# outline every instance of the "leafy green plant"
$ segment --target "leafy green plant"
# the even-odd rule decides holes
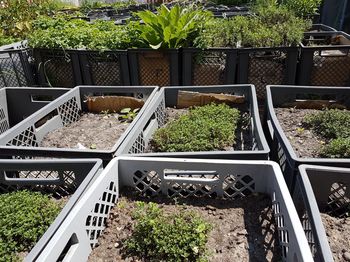
[[[141,37],[146,44],[153,49],[166,48],[177,48],[190,46],[195,36],[195,34],[199,29],[202,22],[209,14],[201,10],[195,10],[190,7],[183,7],[177,4],[170,9],[168,9],[165,5],[161,5],[157,10],[157,14],[154,13],[148,10],[136,12],[136,15],[144,21],[144,25],[140,25]]]
[[[306,125],[310,126],[315,132],[327,139],[343,138],[350,137],[350,113],[347,111],[335,109],[328,109],[330,110],[325,110],[318,112],[314,114],[309,114],[305,117],[304,121]]]
[[[47,196],[37,192],[31,192],[25,190],[2,194],[0,196],[0,261],[12,261],[16,259],[16,253],[19,252],[31,249],[34,245],[44,233],[59,213],[61,209],[60,205],[52,200]]]
[[[350,156],[350,137],[346,137],[348,138],[339,138],[331,140],[328,144],[323,147],[321,152],[321,156],[325,157],[334,158],[349,158]]]
[[[216,4],[221,5],[229,5],[227,6],[233,5],[237,6],[247,4],[252,2],[252,0],[216,0],[212,1]]]
[[[292,11],[296,14],[301,17],[304,17],[316,14],[320,5],[322,1],[323,0],[284,0],[283,3],[288,9]]]
[[[182,152],[201,151],[222,150],[228,146],[232,146],[235,142],[235,132],[240,115],[239,110],[232,108],[225,104],[211,104],[206,106],[192,108],[188,114],[183,115],[179,118],[169,123],[164,127],[157,130],[154,135],[151,143],[155,151],[166,152]]]
[[[128,251],[151,261],[201,261],[205,260],[206,248],[205,246],[208,238],[208,234],[211,229],[211,225],[205,221],[195,213],[185,212],[181,212],[165,215],[158,205],[154,203],[137,202],[136,210],[134,213],[134,219],[136,219],[136,225],[131,238],[127,240],[126,245]]]
[[[140,109],[140,108],[133,109],[129,108],[125,108],[120,111],[121,116],[120,114],[119,118],[120,120],[128,122],[132,122],[134,120],[138,113]]]

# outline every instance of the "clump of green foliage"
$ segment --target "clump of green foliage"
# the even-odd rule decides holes
[[[205,260],[206,250],[205,246],[212,226],[196,214],[192,212],[182,212],[165,215],[158,205],[154,203],[137,202],[136,210],[134,213],[134,219],[136,219],[136,224],[132,237],[126,241],[126,246],[128,251],[137,255],[143,258],[150,259],[150,261],[201,261]]]
[[[303,38],[303,34],[311,25],[311,21],[302,19],[297,17],[284,6],[273,5],[263,6],[255,6],[256,16],[238,16],[228,19],[215,20],[213,19],[207,19],[198,36],[194,41],[196,47],[202,48],[215,47],[267,47],[290,46],[296,46]]]
[[[310,114],[305,117],[304,122],[306,125],[312,128],[312,130],[329,141],[322,149],[321,156],[335,158],[346,158],[350,156],[350,115],[349,111],[336,109],[331,109],[327,110],[321,111],[315,114]]]
[[[23,190],[0,195],[0,261],[12,261],[16,260],[16,253],[31,249],[48,228],[61,210],[61,206],[57,203],[53,202],[49,197],[40,193]]]
[[[113,21],[97,21],[91,24],[86,21],[76,19],[67,21],[67,16],[60,16],[55,18],[42,17],[33,23],[34,31],[28,36],[28,44],[34,48],[50,48],[73,49],[106,50],[126,49],[132,47],[139,42],[139,35],[138,30],[132,22],[125,26],[116,26]]]
[[[145,44],[154,49],[165,48],[177,48],[190,46],[201,26],[205,18],[209,16],[209,13],[201,10],[196,10],[190,6],[187,7],[176,4],[170,9],[164,5],[161,5],[157,10],[156,14],[148,10],[136,12],[136,14],[144,23],[144,25],[140,25],[141,37]]]
[[[140,110],[140,108],[134,108],[136,109],[129,108],[125,108],[121,110],[120,113],[119,119],[122,121],[128,122],[132,122],[136,117],[138,114]]]
[[[349,111],[336,109],[328,109],[330,110],[325,110],[318,112],[314,114],[309,114],[305,117],[304,121],[307,125],[311,126],[314,131],[320,135],[327,139],[343,138],[350,137],[350,115]]]
[[[228,146],[232,146],[235,142],[235,132],[240,115],[240,111],[225,104],[211,104],[203,106],[191,108],[189,113],[181,116],[177,119],[169,123],[164,127],[157,130],[154,135],[151,143],[155,151],[164,152],[184,152],[203,151],[222,150]]]
[[[301,17],[305,17],[316,14],[320,5],[322,1],[323,0],[284,0],[283,3],[283,4],[287,6],[288,9],[292,11],[296,14]]]

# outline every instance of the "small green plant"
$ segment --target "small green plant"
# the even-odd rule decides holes
[[[0,196],[0,261],[12,261],[16,260],[16,253],[31,249],[34,245],[44,233],[56,217],[61,210],[61,206],[50,199],[50,197],[37,192],[31,192],[24,190],[10,193],[2,194]]]
[[[225,104],[212,104],[204,106],[192,108],[188,114],[183,115],[179,118],[169,123],[164,127],[157,130],[154,135],[151,143],[155,150],[155,151],[166,152],[180,152],[203,151],[222,150],[226,147],[234,145],[235,141],[235,132],[240,115],[239,110],[232,108]]]
[[[140,108],[133,109],[129,108],[125,108],[121,110],[120,113],[119,119],[123,121],[130,122],[132,122],[136,117],[140,109]]]
[[[336,158],[350,158],[350,139],[349,137],[347,138],[339,138],[331,140],[328,144],[323,147],[322,150],[321,154],[323,157]]]
[[[157,15],[149,10],[136,12],[136,14],[144,23],[144,25],[140,25],[141,37],[145,43],[145,44],[154,49],[165,48],[177,48],[190,46],[204,19],[210,14],[201,10],[196,10],[190,7],[182,7],[178,4],[169,9],[165,5],[161,5],[157,10]]]
[[[283,4],[287,6],[288,9],[292,11],[297,15],[301,17],[305,17],[316,14],[320,5],[322,1],[323,0],[284,0],[283,3]]]
[[[195,213],[181,212],[165,215],[158,205],[154,203],[137,202],[134,214],[134,219],[136,219],[136,224],[132,237],[126,241],[126,246],[128,251],[150,261],[205,261],[206,249],[206,244],[211,227],[211,225],[205,221]]]
[[[349,111],[334,109],[325,110],[321,111],[314,114],[310,114],[306,116],[304,120],[305,124],[313,129],[317,133],[327,139],[344,138],[350,137],[350,115]]]

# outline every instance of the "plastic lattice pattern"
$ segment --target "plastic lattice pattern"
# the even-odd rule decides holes
[[[95,54],[88,54],[88,65],[91,71],[93,85],[109,86],[113,86],[122,85],[121,73],[120,66],[120,56],[116,54],[103,55]]]
[[[88,234],[91,246],[95,247],[98,241],[98,238],[102,232],[105,227],[109,212],[116,202],[118,196],[117,192],[117,187],[114,182],[110,182],[110,183],[103,193],[99,200],[95,204],[94,210],[91,210],[91,214],[87,217],[85,225],[86,225],[87,234]]]
[[[25,56],[27,54],[23,51],[17,51],[19,52],[14,52],[4,53],[0,54],[0,87],[13,86],[13,87],[20,86],[27,86],[27,81],[25,76],[25,72],[22,63],[25,59],[26,58],[21,58],[21,56]]]
[[[9,124],[8,122],[4,111],[3,108],[0,108],[0,134],[4,133],[5,131],[9,129]]]
[[[143,132],[141,132],[138,136],[129,150],[128,153],[131,154],[143,153],[144,152],[146,147],[143,135]]]
[[[79,106],[78,106],[76,97],[73,97],[66,102],[60,106],[59,106],[58,110],[62,120],[63,124],[66,125],[77,121],[80,117],[80,111]]]
[[[156,110],[155,111],[155,116],[158,123],[159,128],[160,127],[164,125],[166,121],[166,115],[165,106],[165,102],[163,98],[162,100],[159,104]]]
[[[8,142],[7,143],[6,145],[9,146],[21,146],[34,147],[38,147],[38,143],[34,132],[34,127],[32,126],[30,127],[29,127],[23,131],[18,135]]]
[[[73,74],[71,58],[68,54],[48,54],[43,57],[42,65],[44,70],[44,74],[49,86],[66,87],[74,87],[74,78]]]

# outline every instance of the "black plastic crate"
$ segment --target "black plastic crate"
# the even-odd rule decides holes
[[[339,168],[323,166],[305,165],[299,167],[299,173],[296,180],[296,187],[292,195],[295,205],[312,253],[315,261],[334,261],[333,256],[325,229],[321,217],[320,212],[336,217],[347,217],[350,209],[350,168]]]
[[[130,85],[130,80],[128,64],[127,55],[127,50],[119,50],[117,51],[106,51],[102,52],[94,51],[78,51],[79,58],[82,74],[83,81],[85,85],[115,86]]]
[[[264,100],[266,95],[266,91],[265,89],[266,85],[291,84],[295,84],[296,76],[298,53],[298,47],[277,47],[275,48],[243,48],[238,50],[238,66],[237,83],[252,84],[256,87],[257,97],[260,100]]]
[[[180,75],[180,54],[178,49],[169,49],[157,50],[145,48],[141,48],[137,49],[128,49],[128,54],[129,68],[131,79],[131,85],[155,85],[160,86],[179,85],[181,84]]]
[[[33,51],[33,55],[35,63],[36,68],[38,72],[38,77],[39,85],[43,86],[64,87],[70,88],[79,85],[83,84],[83,81],[80,66],[79,58],[77,50],[46,49],[39,49],[35,48]]]
[[[333,32],[323,32],[306,34],[302,43],[301,44],[301,51],[300,60],[298,68],[298,76],[297,83],[300,85],[325,86],[350,86],[350,44],[343,45],[331,45],[332,39],[337,36],[346,39],[350,43],[350,35],[340,31],[335,31]]]
[[[221,86],[190,86],[168,87],[161,88],[154,97],[146,112],[142,116],[116,153],[117,156],[123,154],[132,154],[135,156],[139,156],[193,158],[219,159],[231,159],[268,160],[269,148],[264,136],[260,121],[254,85],[223,85]],[[225,151],[180,152],[147,153],[148,146],[150,145],[150,140],[155,131],[166,124],[166,107],[176,107],[178,103],[178,95],[180,91],[187,91],[205,93],[222,93],[240,95],[245,97],[245,104],[237,104],[242,116],[247,119],[246,123],[242,124],[242,128],[237,128],[237,142],[235,150]]]
[[[342,87],[321,87],[299,86],[267,86],[267,110],[265,110],[266,114],[264,121],[264,129],[266,137],[270,146],[270,159],[279,163],[283,172],[287,184],[292,191],[295,184],[295,178],[298,172],[298,166],[302,164],[308,164],[328,166],[350,167],[350,158],[335,159],[333,158],[301,158],[297,156],[288,139],[284,133],[275,113],[274,108],[279,107],[279,105],[289,102],[293,102],[297,99],[303,98],[310,99],[317,99],[317,96],[323,96],[332,97],[332,100],[340,101],[349,108],[350,106],[350,88]]]
[[[237,49],[223,48],[198,49],[196,48],[184,48],[182,51],[182,85],[189,85],[197,86],[202,85],[215,85],[234,84],[236,79],[237,51]]]

